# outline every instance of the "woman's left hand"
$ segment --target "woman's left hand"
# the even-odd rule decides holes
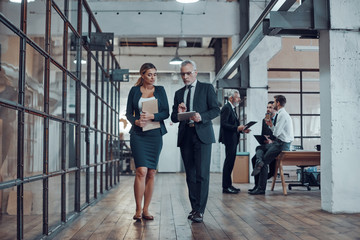
[[[148,112],[145,111],[140,114],[140,119],[144,121],[150,121],[154,119],[154,114],[152,114]]]

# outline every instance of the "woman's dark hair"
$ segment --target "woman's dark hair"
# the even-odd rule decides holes
[[[141,76],[140,77],[137,81],[135,85],[136,86],[142,86],[143,84],[143,80],[142,75],[145,74],[146,71],[150,69],[154,69],[157,70],[155,66],[151,63],[144,63],[141,67],[139,72]]]

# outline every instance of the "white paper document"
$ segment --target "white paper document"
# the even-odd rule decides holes
[[[148,101],[142,103],[142,110],[151,113],[158,113],[158,103],[157,99],[152,100]],[[156,121],[150,121],[141,129],[144,131],[152,130],[153,129],[160,128],[160,122]]]

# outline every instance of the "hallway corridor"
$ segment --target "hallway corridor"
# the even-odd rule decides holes
[[[320,190],[314,187],[310,192],[303,188],[296,188],[290,191],[287,197],[282,194],[281,184],[277,183],[274,192],[268,191],[266,195],[254,196],[248,195],[247,190],[252,184],[235,184],[241,188],[241,193],[236,195],[221,194],[221,174],[211,174],[211,180],[209,198],[206,211],[204,215],[204,223],[196,224],[187,219],[187,214],[191,210],[188,200],[184,174],[163,174],[157,174],[155,189],[150,210],[155,217],[155,221],[144,221],[137,223],[132,220],[135,207],[133,196],[133,176],[121,176],[119,185],[114,188],[101,200],[96,204],[84,210],[81,215],[56,235],[54,239],[146,239],[269,239],[353,239],[360,239],[360,214],[330,214],[320,210]]]

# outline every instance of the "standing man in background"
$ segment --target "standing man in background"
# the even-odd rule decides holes
[[[253,191],[249,192],[249,194],[254,195],[261,195],[265,194],[267,181],[268,171],[268,165],[283,151],[290,151],[290,145],[294,138],[292,119],[285,109],[286,100],[285,96],[281,95],[275,95],[274,98],[274,109],[278,111],[275,127],[270,119],[267,120],[266,123],[272,131],[275,139],[271,144],[262,145],[256,148],[256,156],[257,160],[253,171],[251,175],[255,176],[260,173],[258,187]]]
[[[217,117],[220,111],[217,100],[216,94],[214,88],[211,84],[201,82],[197,80],[197,70],[195,62],[188,60],[184,60],[181,65],[181,76],[185,85],[184,87],[175,92],[174,101],[171,117],[173,123],[179,122],[178,118],[178,113],[193,111],[196,113],[190,119],[182,121],[179,123],[178,138],[177,144],[181,151],[181,155],[184,163],[186,174],[186,180],[188,188],[188,192],[192,210],[187,217],[194,222],[202,222],[205,209],[208,197],[211,154],[211,149],[212,143],[215,143],[215,138],[211,120]]]
[[[232,173],[236,156],[237,147],[239,140],[240,133],[246,133],[250,132],[250,128],[245,130],[245,126],[240,124],[236,111],[236,107],[238,107],[241,100],[240,95],[238,90],[233,90],[229,96],[228,101],[221,110],[221,118],[220,129],[219,142],[222,142],[225,146],[226,157],[224,162],[222,179],[222,183],[223,193],[236,194],[240,192],[240,189],[232,186],[231,172]]]

